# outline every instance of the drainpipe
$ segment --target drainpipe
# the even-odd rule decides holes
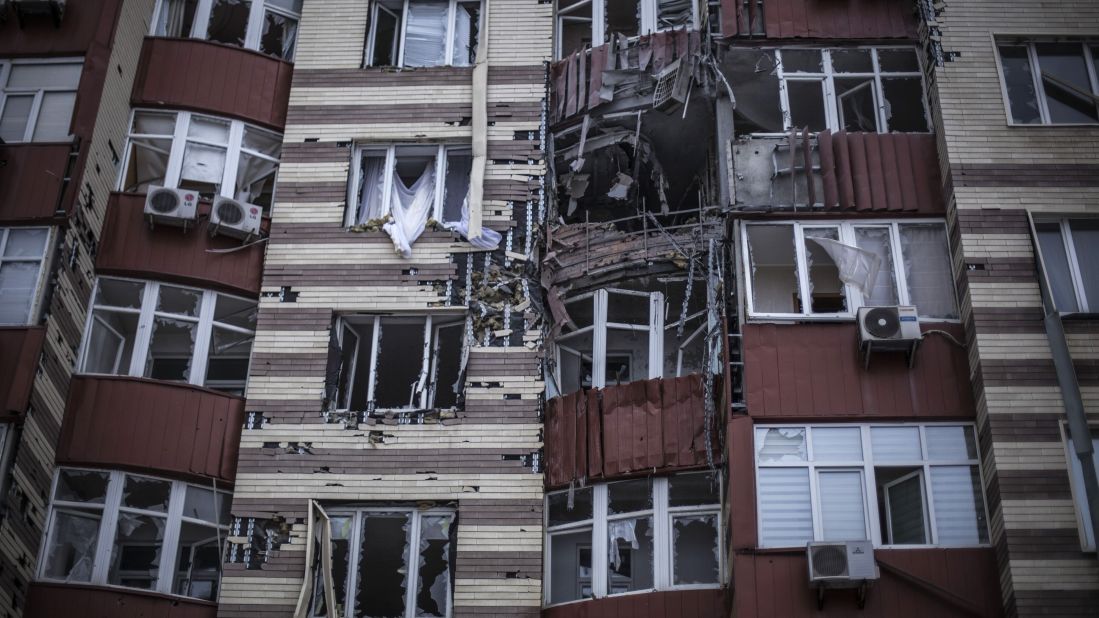
[[[1048,280],[1032,214],[1028,211],[1027,215],[1039,274],[1039,279],[1044,315],[1044,323],[1058,382],[1061,392],[1074,453],[1083,472],[1084,490],[1094,537],[1099,544],[1099,480],[1093,460],[1094,449],[1080,390],[1064,331],[1062,320],[1048,285]]]

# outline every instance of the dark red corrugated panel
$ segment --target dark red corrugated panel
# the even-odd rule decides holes
[[[579,395],[579,404],[583,407],[587,420],[587,476],[592,479],[604,477],[603,467],[604,451],[603,443],[604,422],[600,406],[600,392],[595,390],[590,390]]]
[[[906,5],[898,10],[898,6],[904,4],[893,0],[764,0],[764,24],[767,38],[872,39],[901,38],[914,40],[917,36],[917,23],[913,5]],[[740,28],[722,33],[728,36],[747,33],[744,28],[746,24],[741,20]],[[724,2],[722,10],[728,12]]]
[[[172,597],[151,592],[113,588],[101,588],[76,584],[58,584],[43,582],[32,582],[27,592],[25,609],[23,615],[27,618],[55,618],[78,615],[84,618],[148,618],[154,616],[158,618],[214,618],[217,613],[217,604],[179,597]]]
[[[583,52],[578,52],[569,56],[567,60],[567,78],[566,89],[565,112],[565,116],[571,116],[575,114],[577,110],[577,90],[578,68],[578,59],[583,56]]]
[[[592,50],[590,55],[591,57],[590,79],[588,97],[588,107],[593,108],[601,104],[600,93],[602,86],[602,73],[607,63],[609,46],[600,46]]]
[[[21,415],[25,413],[29,404],[31,390],[39,359],[47,330],[43,327],[0,327],[0,413],[6,415]]]
[[[824,189],[824,206],[828,209],[893,212],[915,212],[927,214],[945,214],[945,203],[942,197],[937,151],[934,136],[929,134],[892,133],[888,134],[838,132],[834,134],[826,131],[817,135]]]
[[[27,143],[0,145],[0,159],[4,164],[0,166],[0,222],[10,222],[23,221],[27,222],[52,220],[58,207],[62,189],[62,183],[72,147],[68,144],[39,144]]]

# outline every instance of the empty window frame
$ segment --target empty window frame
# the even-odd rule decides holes
[[[472,66],[476,60],[476,50],[481,28],[481,0],[380,0],[373,3],[364,59],[365,66],[392,66],[415,67],[442,66]]]
[[[694,281],[684,314],[683,298],[687,288],[685,278],[666,282],[666,292],[615,288],[603,289],[579,295],[564,301],[570,318],[555,341],[553,347],[556,359],[556,379],[559,392],[564,395],[585,388],[597,388],[653,378],[682,376],[703,371],[704,348],[708,324],[705,305],[705,281]]]
[[[230,522],[231,494],[182,482],[114,471],[60,468],[55,475],[38,578],[43,580],[127,587],[216,601],[221,578],[221,557]]]
[[[314,585],[311,617],[400,617],[404,618],[447,617],[452,616],[453,582],[452,567],[456,544],[457,524],[454,510],[442,508],[373,507],[348,510],[333,508],[328,511],[332,535],[333,588],[338,606],[333,613],[326,610],[322,585]]]
[[[1099,74],[1095,63],[1099,60],[1099,41],[1045,41],[999,40],[997,46],[1002,87],[1009,124],[1019,125],[1036,124],[1099,124]]]
[[[210,291],[160,283],[100,277],[93,291],[93,304],[88,318],[78,371],[88,374],[124,375],[190,383],[243,396],[256,322],[257,305],[255,301]]]
[[[1061,218],[1057,219],[1039,219],[1034,222],[1046,277],[1057,311],[1064,313],[1099,313],[1099,218]]]
[[[698,29],[699,23],[697,0],[634,0],[623,2],[603,0],[558,0],[556,11],[556,53],[558,58],[563,58],[588,46],[600,46],[608,37],[619,34],[630,37],[676,28]]]
[[[928,132],[931,125],[927,111],[922,74],[916,49],[911,47],[854,47],[850,48],[811,49],[785,48],[775,50],[776,72],[779,77],[780,97],[786,130],[808,128],[812,133],[825,130],[857,132]]]
[[[465,314],[436,314],[423,316],[344,316],[336,324],[337,347],[331,352],[339,355],[339,372],[336,378],[335,408],[343,410],[396,410],[458,407],[461,397],[461,359],[465,336]]]
[[[82,58],[66,59],[44,59],[0,61],[0,140],[7,143],[32,142],[71,142],[70,128],[78,86],[83,66]]]
[[[595,484],[574,490],[571,509],[568,489],[547,494],[544,591],[546,605],[639,591],[716,587],[722,584],[722,570],[721,477],[715,473],[697,472],[664,477]]]
[[[915,305],[922,319],[958,319],[957,305],[945,224],[935,221],[869,221],[841,222],[746,223],[743,227],[744,262],[749,270],[746,278],[748,310],[753,317],[785,318],[820,317],[850,317],[862,306]],[[829,240],[876,255],[879,266],[875,279],[865,292],[844,282],[845,276],[829,251]]]
[[[427,220],[428,216],[441,223],[460,222],[466,208],[472,162],[472,147],[457,145],[395,145],[391,146],[363,146],[356,151],[349,193],[349,203],[354,205],[347,213],[347,225],[359,225],[385,218],[398,208],[403,216]]]
[[[239,121],[191,113],[136,110],[133,115],[119,186],[120,190],[130,192],[145,192],[150,185],[192,189],[207,199],[219,195],[259,206],[269,213],[272,204],[283,136]]]
[[[977,546],[990,542],[974,427],[967,424],[832,425],[755,427],[757,514],[760,547],[803,547],[810,541],[871,540],[877,546]]]
[[[46,227],[28,227],[0,228],[0,325],[23,325],[33,323],[38,312],[39,291],[46,276],[45,264],[50,245],[51,229]]]
[[[1090,513],[1084,482],[1083,472],[1080,461],[1075,452],[1071,437],[1066,436],[1066,454],[1070,474],[1071,490],[1074,502],[1082,551],[1096,552],[1096,536],[1091,524]],[[1091,426],[1091,434],[1093,450],[1091,463],[1099,473],[1099,427]],[[1063,425],[1061,430],[1067,434],[1067,429]]]
[[[251,49],[289,61],[293,59],[302,4],[302,0],[159,0],[153,19],[152,35],[170,37],[192,37]]]

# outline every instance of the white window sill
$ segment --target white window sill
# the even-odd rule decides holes
[[[697,584],[693,585],[681,585],[658,589],[654,588],[638,590],[615,594],[609,594],[602,597],[593,597],[552,604],[544,604],[542,607],[546,609],[566,606],[593,601],[655,593],[690,590],[714,590],[723,588],[721,584]]]

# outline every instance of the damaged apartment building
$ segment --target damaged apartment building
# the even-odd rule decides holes
[[[0,0],[0,468],[0,618],[69,616],[77,607],[93,618],[601,618],[1092,615],[1099,602],[1095,549],[1095,327],[1095,166],[1075,159],[1095,152],[1099,9],[985,1],[875,0],[111,0],[98,9],[74,0]],[[1007,34],[990,27],[1005,12],[1017,17]]]

